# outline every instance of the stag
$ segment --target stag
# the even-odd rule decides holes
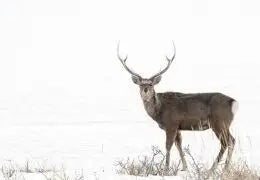
[[[221,93],[195,93],[189,94],[177,92],[171,92],[157,93],[154,88],[160,81],[163,73],[165,73],[169,68],[175,57],[176,51],[174,43],[173,42],[174,54],[170,59],[166,55],[167,66],[161,71],[149,78],[144,78],[129,68],[126,64],[127,56],[124,58],[121,57],[119,51],[119,44],[118,42],[117,55],[124,68],[132,75],[132,80],[135,84],[139,85],[140,93],[146,112],[152,119],[158,123],[159,127],[165,131],[166,135],[166,168],[169,168],[170,157],[170,153],[173,143],[175,143],[180,155],[183,167],[182,170],[187,170],[187,165],[182,148],[182,141],[181,132],[182,130],[197,131],[203,131],[211,128],[220,142],[221,146],[219,153],[211,168],[213,171],[220,161],[227,148],[228,150],[227,157],[225,163],[225,168],[228,168],[235,144],[235,139],[231,134],[229,129],[235,113],[238,107],[238,103],[236,100]]]

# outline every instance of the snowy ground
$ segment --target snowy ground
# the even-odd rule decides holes
[[[147,0],[143,1],[138,0],[124,1],[113,0],[107,1],[61,0],[34,1],[30,0],[14,0],[10,1],[0,1],[0,143],[0,167],[11,162],[23,166],[28,162],[35,166],[39,164],[49,167],[65,167],[67,173],[72,174],[84,172],[86,180],[124,180],[137,178],[118,176],[114,164],[118,159],[149,154],[154,144],[164,151],[165,134],[145,113],[138,91],[138,87],[131,82],[131,77],[123,68],[116,56],[116,47],[119,39],[122,56],[129,55],[128,66],[145,77],[149,77],[166,66],[165,55],[172,55],[172,39],[176,46],[176,58],[170,69],[163,76],[161,83],[156,88],[156,92],[177,91],[186,93],[207,92],[221,92],[238,100],[240,107],[231,129],[237,140],[233,160],[243,158],[252,166],[258,166],[260,162],[259,150],[260,146],[259,136],[260,72],[259,33],[260,1],[255,0],[225,1],[192,0],[180,1],[167,1],[160,3]],[[183,132],[183,146],[188,146],[196,159],[210,167],[219,150],[219,142],[211,131],[203,132]],[[41,174],[23,174],[27,180],[40,180]],[[176,162],[179,158],[176,148],[172,148],[172,160]],[[161,179],[161,177],[148,177],[139,180]],[[177,177],[168,177],[169,180]]]
[[[163,150],[165,141],[164,132],[158,128],[156,124],[152,121],[145,122],[110,122],[88,123],[83,125],[37,126],[9,126],[1,127],[0,132],[0,140],[1,144],[0,155],[2,164],[12,161],[23,166],[27,160],[34,165],[38,163],[47,167],[58,167],[63,166],[71,175],[83,171],[86,179],[93,179],[98,178],[102,180],[128,179],[130,177],[120,176],[116,174],[115,161],[127,157],[137,157],[141,155],[145,155],[150,153],[152,145],[156,145]],[[210,130],[203,132],[183,132],[183,146],[188,146],[196,158],[209,166],[212,162],[219,150],[219,144],[214,134]],[[232,130],[238,140],[233,160],[241,158],[246,159],[250,165],[255,166],[260,162],[260,158],[256,147],[259,147],[259,141],[257,141],[260,132],[245,132]],[[172,154],[173,160],[178,160],[179,157],[175,147],[173,147]],[[26,179],[35,179],[35,174],[25,174]],[[42,175],[37,175],[37,179],[44,178]],[[156,179],[162,179],[159,177],[153,177]]]

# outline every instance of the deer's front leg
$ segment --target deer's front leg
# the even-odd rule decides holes
[[[167,129],[166,132],[166,168],[170,167],[169,166],[170,158],[170,151],[173,144],[175,138],[177,134],[177,130],[173,129]]]

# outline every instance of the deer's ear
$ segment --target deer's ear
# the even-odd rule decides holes
[[[140,79],[139,77],[133,76],[132,75],[132,80],[135,84],[140,85],[141,80]]]
[[[154,77],[152,80],[153,84],[154,85],[158,84],[161,80],[161,76],[156,76],[158,77]]]

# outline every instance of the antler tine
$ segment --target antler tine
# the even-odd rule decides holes
[[[174,52],[174,56],[173,54],[172,58],[168,58],[168,56],[166,56],[166,61],[167,59],[168,63],[166,67],[167,68],[165,68],[158,73],[152,76],[151,78],[153,78],[161,75],[166,72],[169,68],[174,59],[176,54],[176,50],[174,42],[173,41]]]
[[[117,56],[122,63],[125,63],[128,57],[128,55],[126,55],[126,56],[123,60],[121,57],[119,52],[120,42],[118,42],[117,51]]]
[[[174,52],[174,56],[173,54],[172,58],[168,58],[166,55],[166,59],[171,62],[174,60],[176,53],[176,48],[174,42],[172,42],[173,44]]]
[[[128,57],[126,54],[126,56],[123,60],[121,57],[119,51],[120,42],[118,42],[117,51],[117,56],[120,61],[126,70],[132,75],[137,77],[141,77],[141,76],[133,71],[129,68],[127,67],[126,62],[126,61]]]

